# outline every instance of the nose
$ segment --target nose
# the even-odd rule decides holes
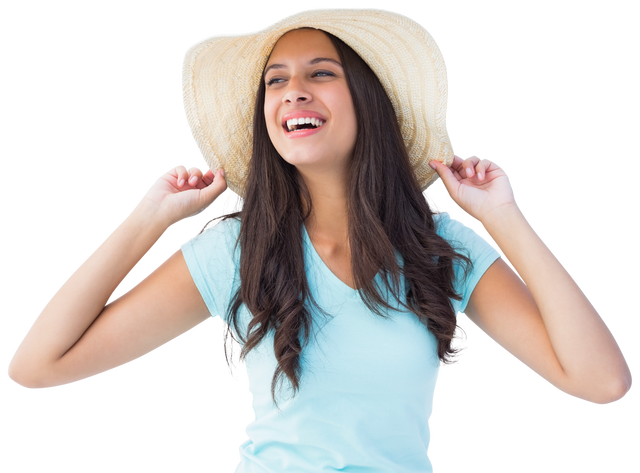
[[[293,104],[303,102],[309,102],[312,97],[308,90],[306,88],[301,80],[295,76],[291,77],[287,86],[287,90],[283,97],[283,103],[288,104]]]

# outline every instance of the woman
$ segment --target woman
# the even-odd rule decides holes
[[[55,386],[91,376],[141,356],[213,315],[225,316],[231,335],[240,341],[251,381],[256,419],[247,429],[250,439],[241,447],[242,471],[305,471],[359,468],[369,471],[429,471],[427,422],[439,362],[450,358],[456,311],[463,311],[499,343],[558,388],[583,399],[603,403],[621,398],[631,385],[629,370],[612,336],[584,295],[532,230],[517,207],[506,174],[494,163],[474,157],[445,164],[450,148],[440,128],[437,108],[424,112],[428,118],[429,146],[418,156],[438,173],[456,204],[480,220],[524,280],[526,286],[487,243],[445,214],[433,215],[420,191],[433,180],[433,173],[414,164],[422,129],[412,129],[411,112],[403,111],[393,91],[388,98],[379,78],[386,68],[378,65],[374,73],[343,41],[311,27],[322,19],[329,25],[350,15],[370,34],[381,20],[388,35],[395,24],[399,36],[416,25],[396,15],[376,12],[326,12],[308,12],[271,30],[280,34],[264,65],[256,66],[260,79],[253,119],[253,152],[244,186],[240,164],[229,162],[229,182],[246,195],[244,209],[192,240],[132,291],[105,307],[113,290],[168,226],[209,206],[227,187],[225,173],[177,167],[159,179],[131,215],[52,298],[17,351],[10,368],[12,378],[27,387]],[[187,101],[190,119],[201,148],[209,147],[197,129],[209,123],[207,115],[225,109],[215,103],[205,111]],[[221,129],[237,129],[230,121],[238,113],[220,116]],[[196,89],[195,97],[202,97],[203,83],[186,83]],[[230,144],[243,141],[231,135]]]

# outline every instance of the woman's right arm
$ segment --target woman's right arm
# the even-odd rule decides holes
[[[209,313],[191,277],[181,252],[177,252],[142,282],[126,294],[106,306],[107,301],[117,286],[170,225],[186,217],[198,213],[212,203],[226,188],[226,181],[219,170],[214,176],[210,170],[203,175],[199,170],[178,167],[161,177],[129,216],[80,268],[75,272],[50,301],[36,320],[16,352],[9,366],[9,376],[20,385],[33,388],[55,386],[79,380],[113,368],[143,355],[190,329],[207,318]]]

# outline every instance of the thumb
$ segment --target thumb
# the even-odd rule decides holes
[[[214,181],[206,187],[200,190],[201,195],[208,206],[210,204],[226,190],[227,186],[226,180],[224,176],[224,169],[218,169],[214,175]]]
[[[442,180],[446,188],[450,195],[454,195],[460,185],[458,181],[449,167],[445,165],[441,162],[436,160],[431,160],[429,164],[438,174]]]

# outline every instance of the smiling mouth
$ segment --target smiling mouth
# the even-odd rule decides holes
[[[289,133],[294,132],[300,130],[320,128],[325,124],[325,121],[317,118],[310,118],[306,117],[308,118],[288,119],[283,128]]]
[[[287,133],[293,133],[294,131],[301,130],[307,130],[311,128],[320,128],[310,123],[306,123],[303,125],[291,125],[291,131],[287,130]]]

